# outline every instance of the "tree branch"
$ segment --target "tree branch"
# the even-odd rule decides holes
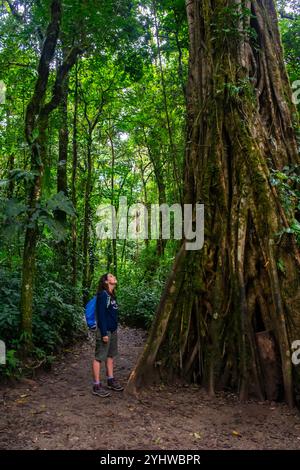
[[[279,13],[280,18],[284,19],[288,19],[293,21],[297,19],[297,15],[291,14],[288,13],[281,9],[278,13]]]
[[[75,63],[79,54],[83,52],[80,47],[74,46],[69,52],[66,58],[62,64],[59,68],[57,72],[52,94],[52,98],[48,103],[43,106],[41,113],[42,118],[47,117],[60,103],[63,91],[63,85],[66,78],[70,70]]]
[[[61,6],[61,0],[52,0],[51,9],[51,20],[47,28],[46,34],[38,67],[38,77],[33,95],[27,107],[25,122],[25,130],[26,138],[29,144],[32,142],[32,135],[36,120],[36,118],[40,111],[41,105],[45,95],[50,71],[50,64],[53,58],[55,51],[59,34],[62,11]]]

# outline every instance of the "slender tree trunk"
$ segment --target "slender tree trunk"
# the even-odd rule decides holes
[[[163,68],[162,60],[161,47],[159,33],[159,28],[157,14],[156,4],[156,0],[153,0],[153,8],[154,18],[155,34],[157,46],[160,72],[161,78],[161,85],[165,112],[167,125],[167,129],[169,140],[171,158],[173,165],[173,175],[175,180],[180,201],[182,201],[182,182],[178,171],[177,164],[177,151],[174,142],[173,138],[171,121],[168,103],[165,79]]]
[[[299,373],[291,361],[291,343],[300,337],[299,249],[291,232],[279,237],[278,233],[291,224],[294,215],[286,212],[278,194],[270,182],[270,168],[281,169],[286,165],[300,164],[295,137],[296,111],[292,103],[292,95],[284,64],[274,3],[270,0],[234,1],[186,0],[190,46],[188,92],[188,133],[185,166],[185,203],[201,202],[205,203],[205,247],[198,251],[187,251],[183,243],[159,306],[146,347],[129,381],[128,390],[132,390],[155,377],[171,378],[175,376],[205,384],[212,395],[216,388],[229,386],[238,390],[242,400],[250,393],[273,399],[281,399],[281,385],[286,402],[292,407],[299,382]],[[268,396],[270,385],[264,372],[266,364],[276,356],[279,375],[272,379],[276,392],[273,397]],[[278,259],[285,265],[284,274],[278,267]]]
[[[69,74],[66,78],[62,87],[62,93],[61,102],[59,106],[60,123],[59,134],[59,151],[57,169],[57,193],[63,193],[67,198],[68,194],[67,163],[68,157],[69,132],[68,125],[68,104],[69,82]],[[66,282],[69,277],[69,256],[67,255],[69,248],[66,239],[64,239],[57,244],[57,261],[59,276],[62,282]],[[55,210],[55,219],[66,228],[67,216],[66,212],[59,210]],[[65,50],[64,57],[68,56],[67,55]]]
[[[76,186],[77,174],[78,152],[77,134],[78,134],[77,126],[78,116],[78,62],[76,62],[75,69],[75,79],[74,102],[73,131],[72,144],[72,178],[71,182],[72,200],[73,206],[76,211],[77,205],[77,197]],[[77,264],[77,219],[75,216],[72,221],[72,284],[76,290],[77,282],[77,273],[78,269]],[[73,302],[75,303],[75,289],[74,293]]]
[[[172,9],[175,21],[175,26],[176,24],[175,32],[174,30],[176,44],[178,52],[178,74],[180,78],[180,80],[183,96],[185,100],[186,104],[187,102],[186,83],[184,70],[182,49],[179,37],[180,26],[180,22],[178,16],[175,6],[173,6]]]
[[[163,172],[163,165],[159,151],[154,153],[151,148],[146,134],[145,129],[143,129],[145,143],[148,152],[149,158],[153,166],[158,193],[158,199],[159,205],[166,203],[166,193],[165,180]],[[157,240],[157,254],[159,257],[163,256],[166,244],[166,240],[162,238],[162,215],[160,212],[159,217],[159,236]]]
[[[115,162],[115,149],[112,136],[108,131],[108,138],[110,142],[112,159],[111,160],[111,205],[115,207],[115,195],[114,184]],[[113,271],[114,275],[117,275],[117,249],[116,238],[113,238],[111,242],[112,244],[112,263]]]
[[[11,116],[10,107],[11,106],[7,105],[6,118],[6,148],[10,150],[10,144],[11,144],[10,140],[11,132]],[[14,169],[15,161],[14,151],[9,150],[8,161],[8,168],[7,166],[8,175],[6,175],[10,178],[11,174],[11,173]],[[15,184],[13,179],[10,179],[7,189],[7,196],[9,199],[13,197]]]
[[[62,97],[60,107],[59,105],[60,117],[59,142],[59,151],[57,173],[57,193],[62,192],[66,197],[68,193],[67,166],[68,154],[69,132],[68,127],[68,101],[69,79],[69,75],[64,82],[62,90]],[[60,223],[65,224],[66,222],[66,212],[59,210],[55,214],[57,219]]]
[[[91,278],[91,273],[89,259],[90,240],[91,220],[91,205],[90,200],[92,192],[92,184],[93,162],[92,155],[93,133],[98,123],[102,113],[105,101],[105,92],[102,93],[98,108],[96,113],[91,120],[88,114],[89,104],[82,90],[81,97],[84,103],[84,114],[87,125],[87,159],[86,163],[87,171],[87,177],[85,187],[84,221],[83,236],[83,276],[82,280],[83,296],[83,304],[85,305],[88,300]]]
[[[88,300],[89,290],[89,283],[88,281],[90,276],[89,273],[90,268],[89,261],[90,234],[91,215],[90,196],[91,198],[92,184],[92,131],[88,134],[87,153],[87,175],[85,187],[84,219],[83,236],[83,278],[82,282],[83,290],[83,303],[85,306]]]

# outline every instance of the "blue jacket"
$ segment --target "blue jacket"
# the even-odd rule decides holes
[[[115,299],[111,296],[110,296],[106,290],[104,290],[97,294],[96,313],[96,318],[98,327],[100,330],[102,337],[107,336],[107,331],[113,332],[117,329],[118,323],[118,305]]]

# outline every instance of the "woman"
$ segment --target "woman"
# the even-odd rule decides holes
[[[114,359],[118,353],[118,338],[117,334],[118,322],[118,306],[116,301],[115,290],[117,282],[116,277],[109,273],[105,273],[100,279],[97,295],[96,312],[97,329],[96,334],[96,341],[95,358],[93,362],[93,376],[94,380],[93,389],[93,394],[102,397],[109,397],[110,393],[103,387],[100,379],[101,367],[105,362],[106,365],[107,385],[109,389],[116,391],[122,391],[125,389],[114,379]]]

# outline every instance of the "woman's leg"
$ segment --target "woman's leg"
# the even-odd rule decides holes
[[[94,383],[98,383],[100,382],[100,378],[101,364],[99,360],[94,359],[93,364],[93,375]]]
[[[106,367],[107,377],[111,377],[110,378],[114,377],[113,373],[114,365],[114,361],[112,357],[107,357],[106,363]]]

